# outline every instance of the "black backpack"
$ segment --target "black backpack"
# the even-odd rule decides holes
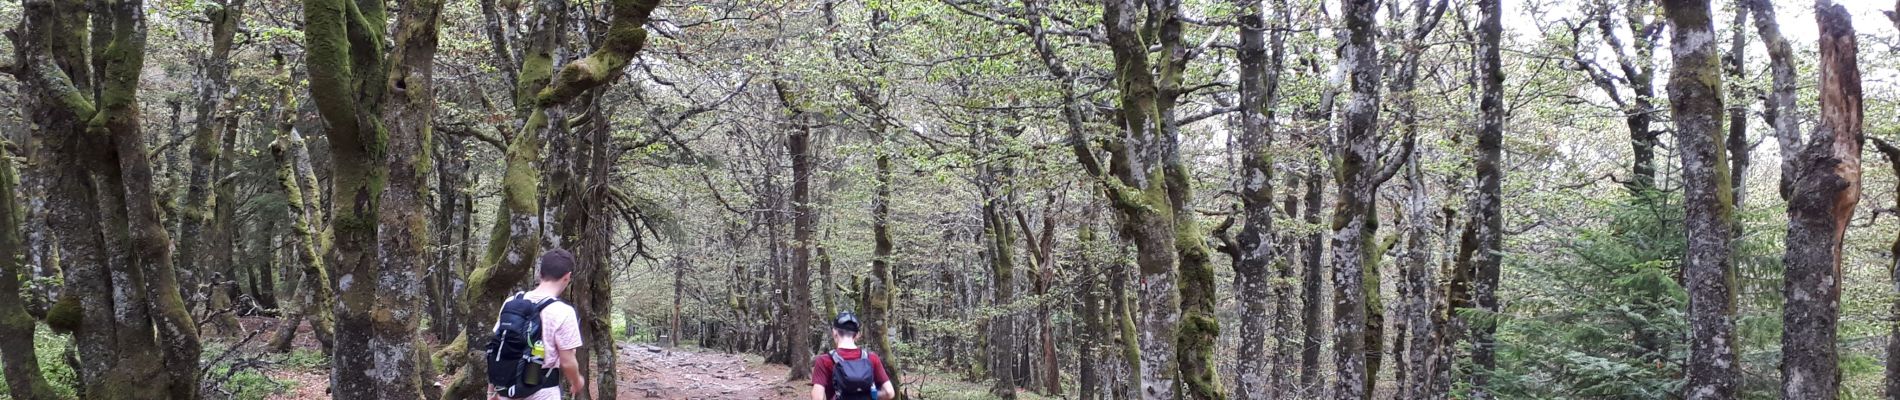
[[[834,350],[828,353],[833,363],[828,387],[829,398],[843,400],[871,400],[875,398],[876,385],[875,376],[875,366],[871,360],[874,354],[868,350],[862,350],[861,357],[855,360],[845,360]]]
[[[534,356],[531,351],[534,345],[542,341],[541,310],[560,300],[552,298],[537,302],[526,299],[524,293],[519,293],[503,305],[492,337],[486,348],[484,359],[488,367],[488,380],[499,396],[510,398],[526,397],[543,388],[557,387],[561,376],[557,369],[543,368],[546,358]]]

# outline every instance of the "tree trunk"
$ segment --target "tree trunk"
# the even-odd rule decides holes
[[[102,64],[97,113],[89,124],[92,135],[110,135],[115,164],[99,166],[97,171],[106,176],[101,190],[122,192],[106,194],[102,211],[110,220],[107,226],[127,234],[130,260],[124,265],[129,282],[142,287],[143,297],[121,307],[149,307],[149,321],[133,319],[121,322],[155,327],[156,338],[132,338],[123,344],[155,342],[160,359],[149,361],[173,365],[196,365],[201,347],[196,326],[185,306],[172,264],[171,241],[160,219],[151,163],[145,150],[138,99],[138,83],[143,67],[146,29],[142,1],[124,0],[111,4],[105,12],[109,12],[108,48],[94,54],[96,63]],[[198,387],[198,371],[191,368],[159,368],[166,377],[144,382],[173,398],[195,398]],[[154,349],[119,348],[122,358],[129,352],[150,352]],[[125,331],[150,332],[147,327]]]
[[[285,242],[294,252],[301,271],[294,302],[301,303],[291,307],[292,316],[281,326],[268,347],[277,351],[288,351],[297,329],[297,318],[306,318],[326,355],[333,351],[334,318],[331,312],[334,304],[334,294],[323,255],[328,247],[327,234],[320,233],[316,221],[321,220],[317,180],[310,168],[308,149],[291,119],[281,119],[277,128],[277,139],[270,148],[278,164],[278,178],[286,193],[286,206],[293,233]],[[294,109],[297,97],[289,90],[293,87],[287,83],[290,75],[285,71],[277,75],[285,81],[282,97],[287,105],[286,109]]]
[[[0,150],[0,359],[4,359],[4,370],[6,386],[13,397],[24,399],[54,398],[55,394],[44,378],[39,367],[34,337],[37,323],[27,312],[21,297],[20,276],[33,276],[22,270],[21,255],[25,249],[20,229],[24,221],[17,195],[18,179],[12,158]],[[13,143],[0,138],[0,148],[8,147]]]
[[[222,178],[235,173],[231,156],[218,157],[212,174],[216,179],[211,183],[214,193],[210,201],[212,210],[209,221],[209,230],[204,237],[193,240],[204,246],[201,261],[197,268],[203,290],[189,291],[208,296],[206,311],[214,331],[227,335],[238,335],[241,329],[239,323],[232,293],[237,292],[234,251],[238,244],[235,240],[236,184],[234,179]],[[219,154],[235,154],[238,118],[232,115],[228,121],[220,122],[220,128],[228,131],[221,135],[222,144]],[[188,259],[179,256],[180,261]],[[188,271],[194,268],[184,268]]]
[[[1722,399],[1734,397],[1739,384],[1738,367],[1735,354],[1733,270],[1729,260],[1733,205],[1722,125],[1721,79],[1709,4],[1707,0],[1672,0],[1664,2],[1665,11],[1676,33],[1672,37],[1673,68],[1669,85],[1672,112],[1682,161],[1686,211],[1685,223],[1688,247],[1684,268],[1684,277],[1690,298],[1690,360],[1687,365],[1688,383],[1684,390],[1688,399]]]
[[[1344,399],[1371,398],[1381,340],[1379,320],[1371,315],[1377,308],[1377,273],[1376,254],[1382,250],[1372,243],[1379,227],[1374,200],[1380,185],[1395,173],[1398,162],[1380,163],[1378,121],[1382,72],[1377,50],[1376,2],[1369,0],[1346,1],[1344,8],[1346,33],[1344,37],[1342,68],[1348,75],[1352,96],[1341,116],[1339,142],[1334,149],[1334,163],[1340,169],[1335,174],[1341,189],[1334,211],[1332,230],[1335,365],[1336,371],[1335,396]],[[1411,150],[1408,137],[1406,151]]]
[[[1320,371],[1320,357],[1325,341],[1325,332],[1321,324],[1323,316],[1322,290],[1326,267],[1322,260],[1325,243],[1320,232],[1316,231],[1307,234],[1301,241],[1301,317],[1302,323],[1299,383],[1293,397],[1306,396],[1318,396],[1324,383]],[[1319,226],[1321,219],[1320,212],[1323,200],[1323,186],[1325,180],[1319,172],[1320,167],[1314,162],[1313,171],[1303,175],[1304,192],[1302,199],[1304,206],[1303,221],[1309,226]]]
[[[199,62],[204,77],[197,88],[196,120],[190,154],[191,170],[177,235],[181,238],[175,263],[181,267],[181,277],[188,295],[187,304],[195,309],[205,300],[198,297],[215,295],[217,284],[206,279],[214,268],[230,259],[217,259],[211,254],[229,245],[214,240],[217,235],[203,232],[205,224],[214,222],[214,210],[220,200],[213,195],[219,174],[217,167],[228,152],[221,151],[221,136],[225,134],[227,125],[234,125],[223,106],[231,70],[231,54],[234,38],[245,7],[245,0],[229,0],[208,9],[206,15],[211,25],[209,54],[201,54]],[[219,317],[214,327],[223,332],[233,332],[235,319]],[[209,308],[206,312],[218,312],[216,308]]]
[[[879,142],[875,152],[875,191],[872,203],[873,258],[871,264],[872,282],[868,285],[867,304],[863,309],[869,327],[868,342],[880,356],[896,395],[895,400],[904,400],[908,398],[903,390],[897,350],[890,345],[893,327],[898,326],[895,312],[897,285],[893,268],[894,244],[890,231],[890,209],[893,179],[891,152],[896,151],[891,146],[887,124],[880,119],[874,122],[873,133]],[[885,107],[883,101],[873,96],[860,96],[860,102],[881,115]]]
[[[989,390],[992,396],[1005,399],[1016,399],[1014,378],[1007,358],[1018,353],[1009,346],[1012,335],[1009,307],[1014,295],[1014,242],[1015,232],[1001,208],[1006,200],[999,198],[1007,195],[995,193],[990,186],[985,186],[983,191],[986,195],[982,208],[991,279],[992,298],[989,306],[998,313],[984,321],[988,329],[984,334],[987,338],[985,354],[990,361],[988,367],[993,384]],[[985,171],[984,176],[998,173]],[[993,176],[984,180],[996,180]]]
[[[1816,18],[1821,30],[1819,41],[1819,75],[1820,121],[1797,152],[1793,191],[1787,208],[1789,223],[1786,239],[1785,276],[1782,292],[1785,303],[1782,363],[1782,394],[1784,398],[1833,399],[1840,394],[1840,376],[1837,341],[1842,272],[1841,257],[1845,230],[1859,200],[1861,192],[1861,155],[1863,112],[1860,74],[1857,65],[1857,40],[1851,22],[1851,15],[1842,7],[1823,0],[1816,5]]]
[[[1393,324],[1393,368],[1396,387],[1393,393],[1406,394],[1410,380],[1424,375],[1412,374],[1415,357],[1408,357],[1407,344],[1426,344],[1406,342],[1407,336],[1430,337],[1419,333],[1430,332],[1429,324],[1412,316],[1418,307],[1429,302],[1429,294],[1425,285],[1417,284],[1427,277],[1427,263],[1423,255],[1424,242],[1422,238],[1430,225],[1424,210],[1428,210],[1422,181],[1413,176],[1407,176],[1410,199],[1404,203],[1404,220],[1408,222],[1404,236],[1414,239],[1407,245],[1406,259],[1400,262],[1401,278],[1396,287],[1399,292],[1396,307],[1398,315]],[[1448,2],[1438,1],[1435,7],[1430,0],[1415,0],[1412,6],[1413,25],[1405,37],[1397,70],[1388,89],[1394,96],[1397,125],[1402,137],[1411,138],[1416,136],[1418,113],[1415,90],[1420,58],[1426,49],[1425,40],[1435,28],[1447,8]],[[1368,377],[1376,381],[1379,362],[1369,360]],[[1376,277],[1378,262],[1369,262],[1368,267]],[[1382,340],[1382,335],[1368,335],[1367,340],[1374,342]],[[1368,292],[1377,293],[1379,285],[1367,284]],[[1415,165],[1406,160],[1395,160],[1393,165]]]
[[[1738,211],[1744,210],[1747,191],[1747,173],[1751,160],[1751,147],[1747,135],[1748,106],[1751,102],[1747,82],[1745,57],[1747,40],[1746,29],[1748,8],[1737,5],[1730,26],[1732,33],[1727,53],[1723,55],[1725,73],[1728,84],[1728,113],[1726,147],[1729,158],[1729,174],[1731,181],[1733,210]],[[1736,239],[1742,236],[1742,224],[1736,223],[1731,233]]]
[[[432,222],[436,228],[428,285],[428,304],[430,333],[441,343],[454,342],[460,322],[454,303],[458,299],[455,288],[459,286],[462,273],[460,250],[472,244],[461,241],[460,235],[467,220],[463,220],[464,199],[463,188],[469,165],[465,151],[465,139],[459,135],[442,135],[432,149],[437,181],[435,193],[438,204]]]
[[[565,119],[558,108],[586,91],[608,84],[644,46],[647,33],[643,27],[659,0],[614,0],[606,41],[586,57],[566,65],[555,75],[552,55],[561,27],[547,25],[565,20],[556,16],[565,14],[565,1],[538,2],[536,23],[524,56],[515,100],[521,128],[506,149],[502,201],[482,265],[469,273],[468,290],[460,301],[459,315],[465,315],[462,335],[435,355],[446,368],[458,370],[443,394],[446,399],[480,398],[487,365],[478,361],[480,337],[489,332],[501,297],[531,271],[533,259],[539,254],[541,222],[538,196],[540,151],[544,135],[564,131]]]
[[[1270,299],[1274,294],[1271,270],[1275,265],[1273,161],[1272,157],[1274,109],[1277,103],[1285,33],[1283,29],[1268,31],[1266,13],[1259,1],[1236,1],[1239,35],[1239,108],[1241,164],[1236,177],[1245,224],[1234,242],[1235,291],[1240,304],[1240,321],[1234,398],[1238,400],[1268,399],[1272,394],[1274,375],[1271,352],[1267,349]],[[1284,12],[1284,1],[1279,1],[1277,11]]]
[[[1768,55],[1772,87],[1764,102],[1764,119],[1771,126],[1780,150],[1781,160],[1778,193],[1783,200],[1791,200],[1800,142],[1799,122],[1796,92],[1798,83],[1795,79],[1796,63],[1791,45],[1781,34],[1773,3],[1768,0],[1746,0],[1741,3],[1751,15],[1756,28]]]
[[[1478,60],[1482,90],[1480,96],[1481,122],[1477,142],[1479,156],[1476,161],[1477,187],[1472,226],[1475,240],[1470,259],[1469,284],[1471,298],[1479,311],[1493,316],[1501,313],[1497,293],[1500,282],[1502,247],[1501,183],[1502,175],[1501,157],[1503,126],[1505,118],[1503,106],[1503,76],[1500,52],[1502,28],[1500,0],[1485,0],[1480,2],[1482,17],[1479,28]],[[1496,369],[1496,324],[1489,319],[1482,319],[1472,325],[1472,357],[1475,370],[1472,375],[1473,398],[1484,399],[1495,395],[1489,382]],[[1632,136],[1647,135],[1647,121],[1631,123]],[[1638,181],[1645,187],[1637,188],[1639,192],[1649,190],[1651,182]],[[1648,101],[1639,94],[1639,108]]]
[[[1106,311],[1102,297],[1104,273],[1101,260],[1096,256],[1106,244],[1098,242],[1095,233],[1095,217],[1091,215],[1088,222],[1078,228],[1077,239],[1080,244],[1078,261],[1083,269],[1078,277],[1082,282],[1077,313],[1082,323],[1082,328],[1078,333],[1078,397],[1083,400],[1097,400],[1103,398],[1105,380],[1099,367],[1105,355],[1098,355],[1104,338],[1109,336],[1103,322]]]
[[[1900,297],[1896,297],[1890,304],[1888,324],[1889,334],[1885,358],[1890,366],[1885,369],[1884,386],[1887,400],[1900,398],[1900,367],[1893,366],[1893,362],[1900,359]],[[1888,265],[1893,291],[1900,294],[1900,235],[1896,235],[1896,239],[1890,244]],[[1879,151],[1890,161],[1895,172],[1900,173],[1900,148],[1884,140],[1877,138],[1871,138]],[[1896,194],[1896,204],[1900,206],[1900,194]]]
[[[306,37],[312,44],[308,56],[312,97],[328,125],[333,165],[334,248],[329,257],[337,295],[334,307],[336,341],[332,361],[333,396],[340,398],[417,398],[423,395],[415,335],[421,317],[412,305],[422,304],[420,278],[426,271],[427,221],[422,201],[426,166],[434,106],[431,80],[441,2],[424,0],[402,6],[393,50],[385,50],[382,37],[387,21],[384,4],[372,1],[306,0],[305,5]]]
[[[795,382],[811,378],[812,323],[815,319],[811,307],[810,272],[815,225],[815,217],[810,188],[813,168],[810,127],[811,119],[803,110],[803,98],[781,81],[774,81],[774,86],[784,106],[791,111],[790,128],[786,144],[792,167],[793,183],[791,196],[793,223],[792,262],[789,280],[789,313],[784,328],[789,353],[790,381]]]
[[[90,398],[117,399],[129,397],[125,392],[109,390],[134,383],[140,376],[120,367],[117,338],[117,305],[112,295],[116,283],[112,279],[116,259],[99,249],[124,250],[116,247],[108,248],[99,211],[103,198],[89,166],[110,163],[102,149],[109,145],[103,136],[86,134],[84,120],[94,112],[89,101],[93,73],[84,53],[88,12],[82,0],[24,3],[16,50],[25,94],[36,100],[28,102],[26,112],[47,136],[45,167],[50,176],[46,178],[48,223],[53,248],[59,250],[65,288],[57,304],[48,312],[47,325],[57,331],[72,332],[78,360],[79,395]],[[137,289],[120,287],[135,298]],[[61,85],[60,78],[71,84]]]

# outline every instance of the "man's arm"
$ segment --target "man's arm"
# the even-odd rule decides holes
[[[560,369],[565,380],[570,383],[570,394],[578,398],[587,390],[586,383],[581,372],[581,365],[574,349],[558,350],[562,365]]]
[[[827,400],[825,397],[826,393],[826,389],[823,385],[813,384],[810,398],[813,400]]]
[[[891,382],[887,381],[880,386],[878,394],[880,400],[890,400],[895,398],[895,391]]]

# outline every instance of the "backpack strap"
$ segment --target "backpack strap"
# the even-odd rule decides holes
[[[551,297],[536,304],[535,310],[537,314],[549,306],[555,303],[564,302],[557,297]]]
[[[833,363],[829,379],[829,384],[827,388],[827,396],[834,399],[842,395],[844,379],[842,365],[844,361],[836,349],[827,352]]]

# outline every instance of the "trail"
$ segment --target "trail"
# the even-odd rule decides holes
[[[798,394],[807,393],[808,385],[786,381],[789,371],[786,366],[760,363],[754,356],[751,360],[744,355],[620,343],[619,398],[624,399],[799,399]]]

